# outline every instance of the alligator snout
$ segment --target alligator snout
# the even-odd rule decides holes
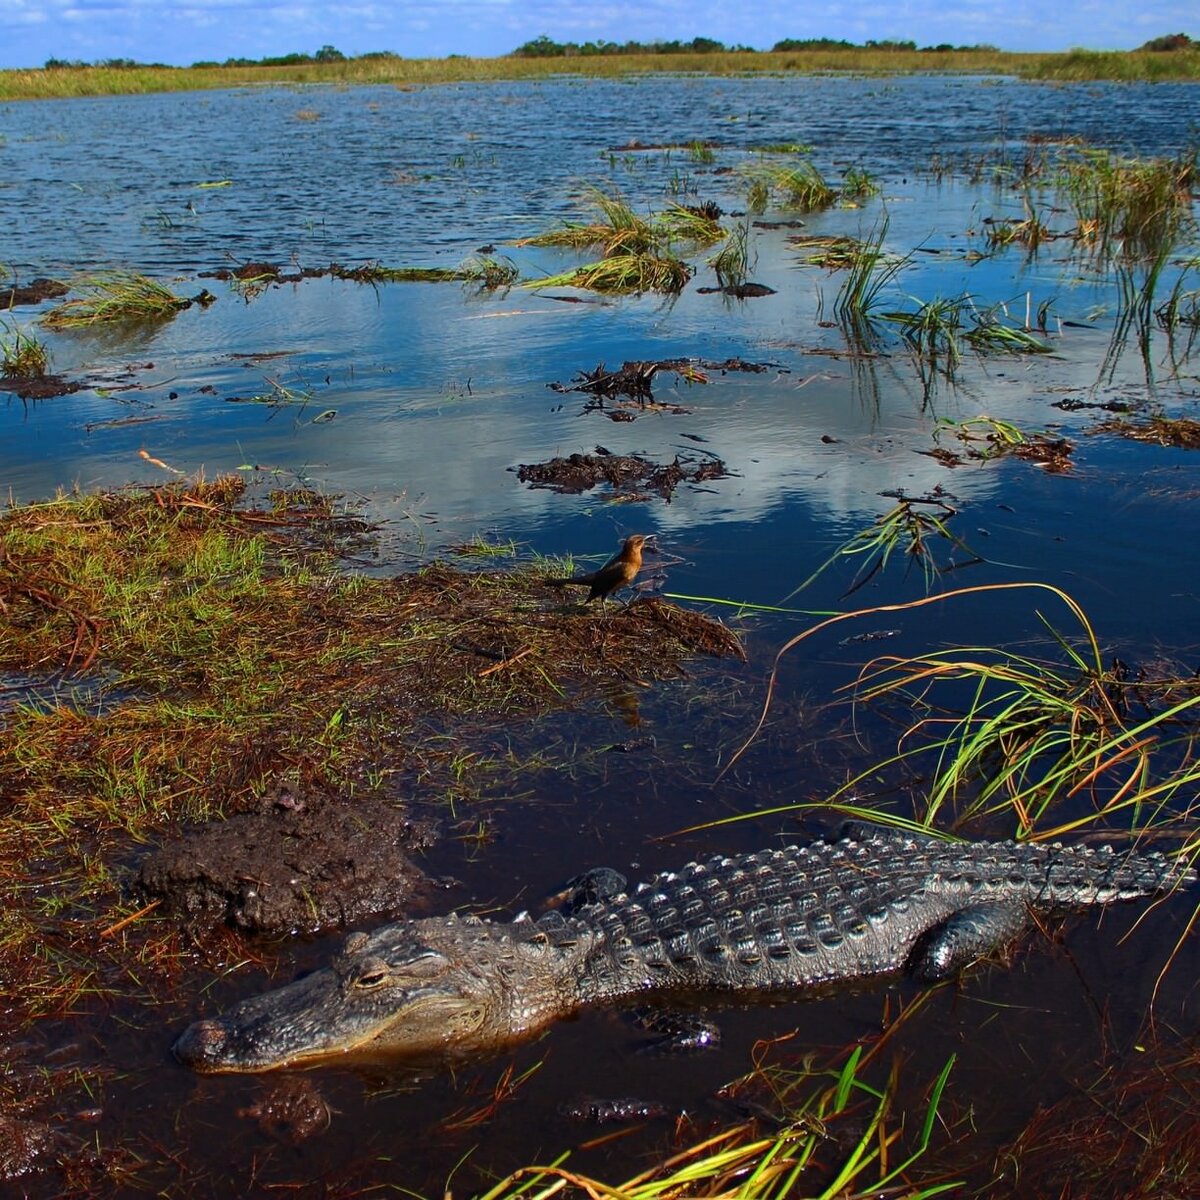
[[[173,1052],[181,1063],[196,1070],[210,1069],[220,1061],[228,1039],[227,1029],[217,1020],[201,1020],[190,1025],[173,1045]]]

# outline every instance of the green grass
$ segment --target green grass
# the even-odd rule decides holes
[[[655,292],[671,294],[681,291],[691,276],[691,267],[667,251],[655,251],[643,253],[617,254],[555,275],[524,281],[521,286],[531,288],[566,286],[613,294]]]
[[[934,53],[854,48],[795,52],[654,54],[558,58],[474,58],[412,59],[389,55],[373,55],[336,62],[267,67],[158,67],[7,70],[0,72],[0,100],[123,94],[289,84],[392,84],[405,87],[452,82],[540,78],[559,75],[612,76],[659,73],[753,74],[842,72],[885,75],[924,73],[1008,75],[1029,79],[1085,80],[1089,79],[1146,80],[1200,79],[1200,54],[1194,50],[1169,53],[1129,52],[1008,53],[987,48]]]
[[[146,276],[126,271],[108,271],[87,276],[74,285],[74,289],[85,294],[54,307],[41,316],[41,323],[51,330],[77,329],[110,322],[161,321],[172,317],[193,302],[177,295],[165,286]]]
[[[41,377],[48,372],[50,364],[50,354],[44,343],[34,335],[15,326],[10,329],[4,324],[4,335],[0,337],[0,369],[4,376],[12,378]]]
[[[945,1121],[938,1111],[954,1064],[953,1056],[924,1092],[924,1111],[904,1112],[897,1107],[897,1072],[881,1086],[869,1082],[865,1068],[880,1046],[868,1050],[859,1044],[822,1064],[811,1058],[797,1066],[759,1065],[747,1076],[722,1091],[772,1115],[766,1132],[752,1119],[704,1136],[619,1184],[611,1184],[567,1168],[565,1154],[547,1165],[519,1168],[476,1200],[545,1200],[561,1194],[607,1197],[611,1200],[676,1200],[681,1197],[722,1197],[740,1200],[830,1200],[847,1197],[894,1195],[919,1200],[956,1191],[961,1184],[942,1178],[927,1184],[918,1183],[924,1159]]]
[[[1104,257],[1117,252],[1128,257],[1155,257],[1174,248],[1181,236],[1195,227],[1191,197],[1200,176],[1196,149],[1174,158],[1126,159],[1105,150],[1081,149],[1064,164],[1063,189],[1076,217],[1076,239],[1081,245]]]
[[[839,563],[855,563],[856,571],[843,595],[852,594],[885,569],[894,557],[903,558],[908,566],[917,565],[922,572],[926,590],[930,588],[944,571],[962,566],[964,562],[939,562],[939,548],[957,549],[967,555],[966,562],[982,561],[949,527],[948,523],[958,512],[943,500],[904,499],[897,502],[892,509],[876,518],[873,524],[848,539],[806,579],[784,598],[785,603]]]
[[[908,770],[921,780],[914,819],[925,826],[979,823],[990,829],[1003,817],[1018,837],[1049,841],[1093,826],[1132,829],[1135,835],[1161,828],[1194,828],[1200,784],[1200,687],[1186,669],[1131,672],[1115,659],[1107,664],[1097,634],[1080,605],[1063,590],[1044,583],[1007,583],[964,588],[907,602],[877,606],[829,617],[788,641],[777,654],[759,723],[723,770],[727,772],[753,742],[766,720],[780,663],[807,639],[842,623],[1000,594],[1050,599],[1065,610],[1070,624],[1063,630],[1036,611],[1046,631],[1047,653],[1021,653],[984,643],[911,655],[880,655],[867,664],[849,689],[855,704],[894,710],[903,730],[894,753],[859,772],[828,798],[831,804]],[[1195,833],[1185,853],[1200,849]]]

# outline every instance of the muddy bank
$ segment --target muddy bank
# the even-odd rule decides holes
[[[185,830],[179,841],[171,841],[142,861],[135,880],[135,892],[146,901],[160,900],[163,914],[182,921],[192,933],[205,933],[220,923],[253,934],[319,933],[369,919],[391,917],[410,910],[429,893],[429,883],[409,855],[431,844],[437,829],[431,820],[414,821],[402,807],[367,798],[353,799],[310,792],[280,783],[259,809]]]

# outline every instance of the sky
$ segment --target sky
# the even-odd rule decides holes
[[[1057,0],[1013,0],[1001,6],[990,0],[895,0],[889,3],[843,0],[800,6],[793,0],[756,0],[753,6],[724,0],[639,0],[635,3],[569,0],[410,0],[348,2],[291,0],[0,0],[0,68],[41,66],[50,58],[92,62],[113,57],[178,65],[235,57],[258,58],[295,52],[311,53],[328,44],[351,56],[385,49],[406,57],[499,56],[544,33],[556,41],[689,40],[697,35],[766,50],[782,38],[830,37],[860,43],[868,39],[914,40],[920,45],[987,43],[1006,50],[1131,49],[1158,35],[1182,32],[1198,38],[1196,0]]]

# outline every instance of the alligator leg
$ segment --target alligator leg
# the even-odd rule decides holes
[[[914,947],[908,958],[908,969],[915,978],[928,983],[948,978],[973,962],[1009,944],[1030,928],[1029,911],[1022,902],[982,902],[963,908],[926,932]]]

